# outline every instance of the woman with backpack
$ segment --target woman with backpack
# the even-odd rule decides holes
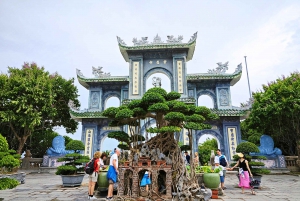
[[[88,195],[89,193],[88,199],[94,200],[92,199],[98,199],[93,195],[94,193],[95,185],[97,181],[98,177],[98,173],[100,169],[100,158],[101,154],[100,151],[98,151],[94,153],[94,157],[93,158],[89,163],[93,163],[94,170],[92,174],[89,174],[89,182]]]

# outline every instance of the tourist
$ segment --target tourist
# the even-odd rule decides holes
[[[216,154],[217,152],[217,156],[215,156],[219,158],[219,165],[223,167],[223,172],[224,182],[225,184],[226,169],[227,169],[229,164],[225,155],[222,155],[221,150],[219,149],[217,149]],[[224,184],[223,186],[223,190],[227,189],[226,188]]]
[[[244,189],[246,188],[250,188],[251,190],[251,192],[254,196],[256,194],[252,187],[251,189],[250,182],[250,179],[249,174],[252,178],[252,174],[249,167],[248,162],[245,158],[243,153],[237,153],[239,160],[238,160],[236,165],[235,165],[229,170],[233,170],[233,168],[237,167],[241,168],[239,170],[239,179],[240,177],[239,184],[239,188],[240,186],[242,190],[242,194],[244,194]]]
[[[188,166],[190,163],[190,156],[188,152],[186,150],[185,152],[185,156],[187,164]]]
[[[151,184],[150,173],[151,172],[145,171],[144,175],[140,183],[140,186],[143,187],[145,186],[146,188],[146,192],[148,192],[149,188],[149,187],[147,186]]]
[[[198,152],[195,152],[195,155],[193,161],[195,167],[197,167],[199,164],[199,159]]]
[[[220,177],[221,188],[224,189],[224,183],[223,168],[224,170],[223,165],[222,167],[219,163],[218,157],[215,157],[215,166],[214,171],[217,172],[215,171],[219,169],[219,173]]]
[[[100,168],[100,158],[99,160],[101,153],[98,151],[94,153],[94,158],[93,156],[94,164],[94,171],[93,173],[89,175],[89,180],[88,195],[89,193],[88,199],[98,199],[93,195],[94,193],[95,185],[97,181],[98,177],[98,173]]]
[[[117,181],[117,176],[119,172],[118,171],[118,156],[120,155],[120,151],[119,149],[115,149],[114,153],[111,157],[110,160],[110,164],[109,169],[107,174],[107,178],[109,182],[108,193],[107,197],[105,198],[109,200],[113,198],[113,193],[114,185]]]
[[[106,168],[105,163],[104,165],[104,160],[105,162],[107,158],[107,154],[104,152],[103,152],[100,157],[100,168],[101,170],[105,170]]]

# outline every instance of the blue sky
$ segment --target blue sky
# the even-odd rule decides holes
[[[208,70],[217,67],[216,63],[229,61],[229,73],[233,72],[239,63],[243,63],[243,75],[241,79],[231,90],[233,104],[237,106],[249,98],[244,59],[246,54],[252,92],[260,89],[262,84],[299,69],[300,61],[300,0],[293,0],[285,1],[279,0],[249,0],[239,1],[235,0],[197,1],[136,1],[132,0],[122,1],[82,1],[54,0],[50,1],[28,0],[0,0],[0,72],[7,73],[7,66],[16,67],[21,67],[24,61],[29,62],[35,61],[39,65],[43,66],[50,72],[57,72],[66,78],[76,77],[76,68],[80,69],[85,76],[92,77],[91,66],[104,66],[103,70],[114,75],[128,75],[128,64],[124,60],[118,48],[116,36],[120,36],[127,44],[132,44],[132,38],[148,36],[150,40],[157,34],[165,41],[167,35],[183,35],[185,43],[194,32],[198,31],[198,39],[193,59],[187,63],[188,73],[204,73]],[[81,109],[88,108],[88,92],[76,81],[80,95]],[[80,140],[81,126],[73,137]],[[64,129],[58,129],[58,133],[65,133]]]

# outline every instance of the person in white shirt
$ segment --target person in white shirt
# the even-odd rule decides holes
[[[120,151],[119,149],[115,149],[115,151],[113,155],[111,156],[110,160],[110,164],[109,169],[107,174],[107,178],[109,182],[108,193],[107,197],[106,198],[107,200],[111,200],[113,197],[113,193],[114,183],[118,182],[117,181],[117,176],[119,172],[118,169],[118,156],[120,155]]]
[[[221,150],[219,149],[217,149],[216,153],[219,159],[219,165],[223,167],[223,171],[224,183],[225,183],[226,170],[229,166],[229,164],[225,155],[222,155]],[[226,189],[226,188],[223,184],[223,190]]]

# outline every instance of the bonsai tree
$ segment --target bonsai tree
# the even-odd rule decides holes
[[[15,167],[16,168],[20,166],[20,155],[15,153],[17,152],[14,150],[9,150],[9,147],[6,139],[0,134],[0,172],[1,174],[14,172],[13,171]],[[10,189],[16,187],[19,183],[16,179],[6,178],[0,178],[0,190]]]
[[[252,161],[252,159],[264,160],[268,159],[264,156],[250,156],[249,153],[252,152],[259,152],[259,150],[257,146],[253,143],[249,142],[242,142],[237,146],[236,151],[239,152],[244,153],[246,161],[247,159],[248,161],[249,167],[251,171],[254,176],[260,174],[266,174],[270,173],[270,170],[262,168],[258,168],[265,165],[264,164],[263,162],[256,161]],[[234,160],[235,161],[236,161],[240,158],[236,155],[233,156]],[[237,163],[234,163],[230,165],[233,166]]]
[[[58,167],[57,170],[56,174],[59,175],[74,175],[78,173],[79,172],[83,171],[84,167],[81,164],[89,162],[89,158],[88,156],[84,156],[80,154],[80,151],[84,150],[84,144],[79,140],[73,140],[67,144],[66,147],[67,150],[73,150],[74,152],[75,153],[67,154],[65,156],[58,159],[58,162],[65,162],[65,164],[61,166]]]
[[[143,141],[145,140],[144,136],[138,134],[134,134],[130,136],[129,135],[129,134],[123,131],[113,131],[108,134],[108,138],[112,138],[118,140],[120,142],[118,146],[118,148],[122,149],[123,150],[130,150],[134,147],[132,147],[133,143],[135,145],[136,142]]]
[[[197,182],[194,176],[195,172],[192,167],[191,176],[186,170],[184,161],[181,155],[181,150],[178,144],[180,131],[185,128],[188,133],[189,139],[189,145],[192,151],[192,134],[193,130],[200,130],[212,128],[207,122],[217,119],[217,115],[211,112],[211,110],[205,107],[196,107],[193,103],[189,105],[178,100],[182,95],[173,91],[168,93],[162,88],[155,87],[150,89],[143,95],[142,99],[129,101],[117,108],[113,107],[106,109],[103,113],[103,115],[111,119],[110,126],[119,126],[128,125],[128,130],[131,132],[127,135],[132,138],[128,145],[131,152],[133,154],[138,151],[141,144],[138,136],[141,134],[141,121],[147,118],[155,119],[156,127],[147,129],[147,133],[154,133],[157,135],[146,142],[145,142],[149,148],[151,150],[159,148],[160,152],[172,160],[172,171],[178,173],[173,175],[173,188],[175,192],[180,192],[182,196],[186,195],[188,197],[190,193],[188,186],[197,185]],[[190,163],[194,163],[192,159]]]

